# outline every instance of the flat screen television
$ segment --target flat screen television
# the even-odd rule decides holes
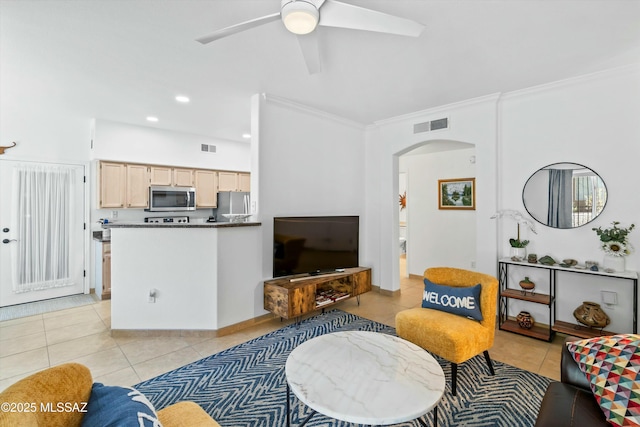
[[[311,216],[307,217],[274,217],[273,252],[273,276],[278,277],[303,273],[314,274],[319,274],[331,272],[341,269],[359,266],[359,216]]]

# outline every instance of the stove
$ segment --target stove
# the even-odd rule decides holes
[[[147,223],[189,223],[189,217],[187,216],[177,216],[175,217],[145,217],[144,220]]]

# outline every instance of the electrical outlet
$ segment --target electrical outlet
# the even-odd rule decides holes
[[[112,218],[114,218],[114,219],[118,217],[118,212],[119,211],[116,210],[112,211]]]
[[[476,268],[476,261],[474,260],[472,260],[470,264],[471,266],[471,268]]]

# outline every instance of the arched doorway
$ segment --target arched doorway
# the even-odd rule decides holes
[[[421,277],[424,269],[432,266],[443,265],[461,268],[474,269],[476,265],[476,223],[475,210],[441,210],[438,205],[438,179],[475,178],[476,174],[475,155],[475,145],[461,141],[443,140],[428,140],[412,146],[396,155],[398,166],[398,217],[397,227],[399,239],[398,250],[400,281],[411,276]],[[406,206],[402,207],[399,200],[406,194]]]

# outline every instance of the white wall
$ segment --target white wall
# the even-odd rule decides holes
[[[367,213],[364,207],[364,146],[363,127],[352,122],[269,95],[255,95],[253,101],[254,124],[252,146],[254,161],[258,163],[259,179],[256,192],[252,191],[253,200],[257,203],[258,217],[262,223],[263,239],[262,253],[264,278],[272,278],[273,234],[273,217],[280,216],[346,215],[360,215],[361,227]],[[359,263],[368,267],[361,255]]]
[[[219,258],[218,229],[214,228],[112,228],[112,276],[111,329],[134,330],[154,329],[213,330],[218,329],[218,272]],[[157,290],[157,298],[152,304],[148,299],[151,288]]]
[[[446,266],[469,269],[474,269],[476,253],[476,210],[438,210],[438,180],[450,178],[475,178],[476,169],[470,158],[475,155],[475,148],[468,149],[443,151],[418,155],[406,155],[401,157],[401,170],[406,170],[408,175],[407,206],[408,241],[407,260],[409,274],[421,276],[426,268],[438,266]]]
[[[529,176],[543,166],[558,162],[574,162],[590,167],[603,178],[608,190],[608,201],[602,215],[593,222],[580,228],[561,230],[537,224],[537,234],[527,233],[522,238],[531,239],[527,252],[553,256],[557,260],[573,258],[582,262],[591,259],[602,262],[603,254],[598,247],[598,239],[592,228],[599,226],[608,227],[612,221],[620,221],[625,227],[633,223],[640,225],[640,198],[637,191],[640,154],[640,66],[622,68],[579,78],[507,94],[502,98],[501,155],[499,166],[499,187],[502,209],[516,209],[526,214],[522,201],[522,189]],[[611,290],[618,293],[619,306],[604,309],[612,318],[612,323],[607,329],[619,332],[630,332],[632,289],[630,281],[622,282],[565,274],[558,286],[559,300],[558,319],[573,321],[572,312],[584,299],[601,303],[599,290]],[[508,254],[508,239],[515,236],[515,222],[506,219],[500,222],[499,237],[500,244],[499,251],[503,256]],[[527,307],[540,322],[548,322],[545,308],[529,304]],[[627,269],[640,270],[640,253],[636,251],[626,259]],[[640,231],[634,230],[630,235],[632,244],[640,251]],[[514,311],[521,308],[518,304],[514,304]]]
[[[250,171],[250,144],[222,140],[205,136],[109,121],[105,120],[94,120],[93,148],[91,152],[92,159],[97,159],[177,166],[196,168],[242,171]],[[210,153],[201,151],[201,144],[216,145],[216,153]]]
[[[245,321],[268,313],[264,308],[262,273],[261,266],[262,252],[262,227],[227,227],[217,228],[218,256],[217,264],[218,318],[218,329]]]
[[[373,266],[373,279],[382,289],[394,291],[399,289],[398,211],[396,207],[398,194],[399,156],[428,141],[445,140],[465,142],[476,146],[476,191],[477,207],[475,213],[476,223],[475,260],[478,271],[496,274],[496,223],[488,218],[495,212],[497,204],[496,184],[497,132],[497,96],[489,96],[383,121],[368,129],[365,155],[366,159],[366,202],[367,222],[365,226],[364,256],[369,265]],[[417,134],[413,134],[413,124],[448,117],[450,125],[449,129]],[[445,253],[446,257],[438,260],[445,264],[459,262],[455,254]],[[422,265],[431,265],[432,259],[423,259]],[[413,266],[416,271],[420,266]]]

